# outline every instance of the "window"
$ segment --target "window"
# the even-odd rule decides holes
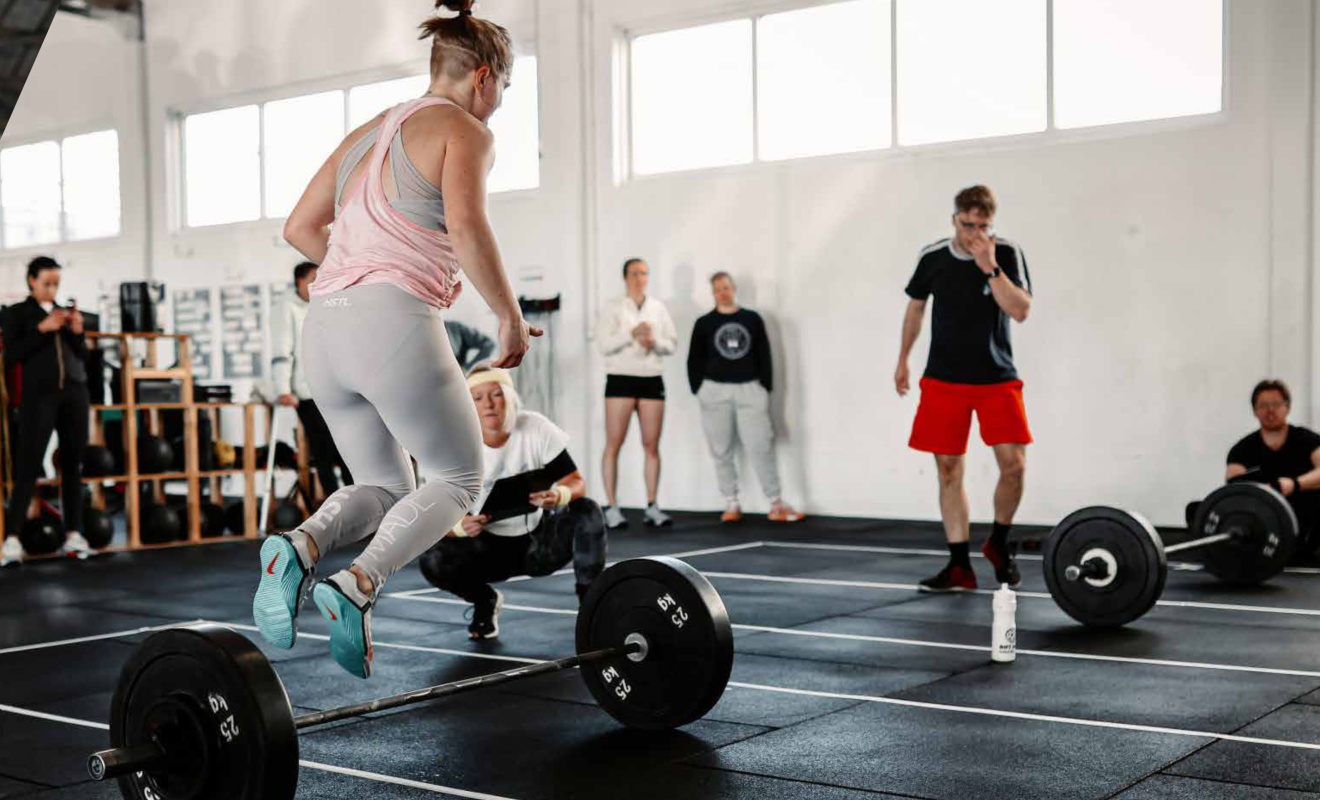
[[[3,231],[5,247],[14,248],[56,243],[62,239],[61,210],[61,163],[59,142],[48,141],[34,144],[9,148],[0,151],[0,203],[3,207]]]
[[[1223,0],[1162,0],[1154,3],[1135,0],[1071,0],[1055,3],[1053,14],[1055,124],[1062,129],[1219,112],[1222,106]]]
[[[316,172],[339,145],[344,135],[344,91],[334,91],[271,102],[264,105],[262,156],[264,160],[264,215],[268,218],[285,217],[290,213]]]
[[[888,0],[857,0],[765,16],[756,21],[757,117],[760,159],[771,160],[839,153],[887,147],[891,144],[890,55],[890,6]]]
[[[632,169],[635,174],[650,174],[751,162],[753,155],[753,49],[751,20],[746,19],[637,37],[631,44],[631,101]]]
[[[193,227],[256,220],[261,214],[259,108],[253,105],[188,116],[184,121],[186,225]]]
[[[72,241],[117,236],[121,230],[121,205],[118,139],[116,131],[111,130],[67,138],[62,143],[63,204],[66,239]]]
[[[515,60],[511,85],[505,92],[501,106],[490,119],[490,128],[495,137],[496,161],[488,180],[488,191],[492,193],[504,191],[533,189],[539,186],[540,155],[537,58],[523,57]]]
[[[17,248],[116,236],[121,232],[121,210],[118,135],[113,129],[5,149],[0,152],[0,212],[3,217],[2,240],[5,248]]]
[[[349,126],[350,130],[356,129],[384,110],[404,101],[422,96],[427,92],[429,85],[429,78],[425,75],[374,83],[355,87],[348,92]]]
[[[979,0],[897,0],[897,74],[899,143],[907,145],[950,141],[1042,131],[1046,128],[1046,0],[998,0],[992,4]]]
[[[429,84],[428,76],[420,75],[319,93],[187,116],[182,120],[185,226],[196,227],[288,216],[314,175],[347,134],[393,105],[425,95]],[[489,181],[489,192],[539,187],[539,131],[536,57],[526,56],[515,60],[513,85],[505,93],[503,105],[490,122],[499,146],[497,162]]]
[[[631,37],[626,65],[614,78],[627,92],[628,138],[622,160],[634,175],[1004,136],[1019,136],[1053,130],[1216,113],[1222,109],[1224,0],[1171,0],[1154,4],[1123,0],[823,0],[799,9]]]

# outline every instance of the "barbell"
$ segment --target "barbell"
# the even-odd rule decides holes
[[[628,727],[653,730],[675,728],[700,719],[717,703],[727,684],[733,663],[733,638],[727,611],[714,586],[693,567],[669,557],[626,560],[607,569],[593,582],[576,620],[576,655],[295,717],[286,690],[267,658],[250,640],[228,628],[209,624],[169,629],[152,634],[134,652],[122,670],[112,701],[110,732],[112,748],[90,756],[88,771],[94,780],[118,779],[122,796],[134,800],[291,800],[297,788],[299,756],[298,730],[577,667],[593,697],[604,711]]]
[[[1166,547],[1152,525],[1138,513],[1105,506],[1087,507],[1069,515],[1054,528],[1046,542],[1043,563],[1048,592],[1068,615],[1086,625],[1094,627],[1120,627],[1146,614],[1163,592],[1168,569],[1167,554],[1202,549],[1206,570],[1222,580],[1237,585],[1255,585],[1268,580],[1283,571],[1298,539],[1298,522],[1287,500],[1270,486],[1256,483],[1230,483],[1214,491],[1199,505],[1190,527],[1195,539]]]

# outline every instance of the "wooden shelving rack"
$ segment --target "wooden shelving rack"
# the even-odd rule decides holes
[[[121,403],[92,406],[91,443],[104,444],[103,412],[122,411],[123,429],[124,475],[84,477],[84,482],[93,484],[93,504],[104,509],[104,485],[125,483],[125,511],[128,545],[106,549],[113,551],[258,538],[257,466],[255,449],[256,409],[266,409],[269,424],[269,407],[263,404],[195,403],[191,337],[185,334],[95,333],[88,335],[94,340],[117,340],[121,365]],[[140,536],[142,484],[151,484],[157,503],[165,500],[163,481],[180,480],[187,481],[185,538],[173,543],[143,544]],[[180,471],[141,475],[138,462],[139,412],[148,412],[147,434],[160,432],[159,411],[183,410],[184,470]],[[202,471],[199,467],[198,413],[211,414],[213,436],[219,436],[219,409],[241,406],[244,419],[244,445],[241,465],[230,469]],[[219,483],[224,476],[244,475],[244,531],[241,537],[228,536],[205,539],[201,536],[201,483],[206,480],[212,502],[222,501]],[[143,380],[170,380],[180,382],[182,397],[189,402],[154,404],[138,403],[138,383]],[[175,366],[164,368],[158,366],[158,345],[164,340],[173,340],[178,354]],[[135,349],[145,349],[141,358]]]

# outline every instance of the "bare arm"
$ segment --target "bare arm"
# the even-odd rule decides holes
[[[283,233],[285,240],[310,261],[319,264],[323,262],[327,253],[330,234],[329,226],[333,223],[335,215],[334,201],[337,166],[343,155],[338,149],[321,167],[311,181],[285,223]]]
[[[899,358],[900,363],[906,363],[910,356],[911,351],[920,333],[923,323],[926,304],[925,300],[910,299],[904,316],[901,339],[901,346]]]
[[[486,178],[494,162],[494,141],[491,132],[474,120],[462,119],[455,126],[455,130],[446,145],[441,183],[450,238],[463,271],[500,321],[501,358],[494,365],[500,367],[516,367],[529,347],[529,335],[538,336],[541,332],[526,325],[503,263],[486,211]]]
[[[1293,491],[1296,492],[1312,491],[1320,487],[1320,447],[1311,453],[1312,469],[1304,473],[1293,478],[1294,484]]]
[[[972,247],[972,254],[978,267],[986,274],[992,295],[999,307],[1014,320],[1020,323],[1024,322],[1028,315],[1032,301],[1030,293],[1016,284],[1003,272],[994,277],[989,277],[995,269],[999,269],[996,253],[996,239],[982,232]],[[1024,269],[1019,263],[1018,270]]]
[[[1226,469],[1225,480],[1229,481],[1248,473],[1248,468],[1241,464],[1233,463],[1229,463]]]
[[[1025,321],[1029,313],[1032,301],[1031,295],[1008,279],[1002,272],[998,277],[989,279],[992,295],[999,307],[1015,321],[1021,323]]]
[[[912,349],[919,335],[923,322],[926,304],[926,300],[910,299],[904,315],[901,338],[901,344],[898,364],[895,374],[895,383],[897,392],[901,396],[906,395],[910,388],[908,360]]]

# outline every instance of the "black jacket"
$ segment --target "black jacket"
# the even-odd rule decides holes
[[[22,383],[24,398],[49,394],[61,390],[68,379],[86,381],[86,367],[79,363],[71,369],[68,363],[70,356],[84,362],[88,353],[85,336],[73,334],[66,325],[54,333],[41,333],[36,327],[49,315],[38,302],[30,297],[24,301],[0,310],[0,331],[3,335],[4,357],[8,365],[22,364]],[[57,346],[57,340],[63,343],[62,351]]]

